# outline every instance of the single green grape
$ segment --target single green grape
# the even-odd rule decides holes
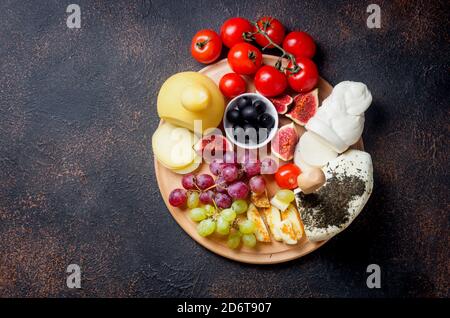
[[[244,246],[249,247],[251,248],[255,246],[257,241],[256,242],[256,238],[254,234],[244,234],[242,237],[242,241],[244,245]]]
[[[232,222],[234,221],[236,217],[236,213],[233,209],[229,208],[223,210],[220,215],[225,219],[223,220],[229,221],[227,222]]]
[[[197,192],[190,192],[188,196],[187,203],[187,207],[190,209],[196,208],[198,206],[199,202],[199,193]]]
[[[202,220],[197,226],[197,231],[200,236],[205,237],[210,235],[214,232],[216,227],[216,223],[213,219],[209,218],[208,219]]]
[[[247,211],[248,207],[248,205],[246,201],[241,199],[239,200],[237,200],[232,203],[232,207],[231,207],[236,213],[237,214],[241,214]]]
[[[224,216],[220,216],[217,218],[216,231],[216,232],[222,235],[226,235],[229,234],[230,230],[230,222],[226,221],[223,217]]]
[[[204,207],[204,208],[206,212],[206,214],[208,217],[213,216],[216,211],[215,207],[209,204],[206,204]]]
[[[229,235],[227,241],[227,246],[231,249],[235,249],[239,246],[241,239],[241,234],[238,232],[236,231],[230,234]]]
[[[207,217],[207,213],[205,209],[206,208],[199,207],[197,208],[191,209],[189,213],[189,217],[190,217],[192,221],[198,222],[203,220]]]
[[[239,231],[243,234],[252,234],[256,229],[255,223],[251,220],[247,219],[242,221],[239,223]]]
[[[279,190],[276,194],[277,198],[281,201],[286,202],[284,203],[289,203],[295,200],[295,195],[293,191],[289,190]]]

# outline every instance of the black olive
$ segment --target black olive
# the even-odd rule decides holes
[[[234,109],[227,111],[226,117],[229,122],[233,124],[238,123],[239,123],[241,119],[239,110],[235,109]]]
[[[253,106],[258,114],[261,114],[265,112],[266,108],[266,106],[264,102],[260,100],[256,100],[253,104]]]
[[[244,97],[240,97],[236,102],[237,107],[241,110],[242,110],[247,106],[251,105],[252,103],[252,102],[251,98],[247,96],[242,96]]]
[[[255,109],[252,105],[249,105],[242,109],[240,113],[241,113],[242,118],[248,122],[249,123],[256,123],[257,121],[258,114]]]
[[[267,113],[262,113],[258,118],[258,123],[260,127],[266,128],[268,129],[273,127],[275,122],[274,118],[269,114]]]

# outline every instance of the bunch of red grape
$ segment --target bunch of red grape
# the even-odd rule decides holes
[[[242,163],[238,163],[235,152],[226,152],[222,159],[214,159],[209,166],[211,173],[216,177],[215,181],[211,175],[207,174],[201,174],[197,176],[193,174],[185,175],[182,179],[182,184],[184,189],[176,189],[172,191],[169,197],[169,202],[172,206],[179,207],[187,204],[189,207],[196,204],[188,204],[191,202],[200,202],[203,204],[214,204],[219,208],[224,209],[229,208],[234,200],[246,199],[250,191],[257,194],[265,192],[266,184],[260,173],[273,173],[273,163],[265,161],[261,162],[257,159],[250,160],[249,157],[243,156]]]

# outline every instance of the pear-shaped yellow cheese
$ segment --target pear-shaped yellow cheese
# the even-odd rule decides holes
[[[174,125],[184,127],[192,131],[196,130],[202,132],[209,128],[216,128],[220,123],[223,116],[225,105],[225,101],[223,96],[214,81],[202,74],[195,72],[182,72],[169,77],[162,86],[159,92],[157,103],[157,108],[159,117],[168,122]],[[195,127],[195,121],[198,121]]]
[[[193,84],[185,87],[182,92],[181,97],[181,102],[184,108],[192,112],[198,112],[207,109],[211,102],[211,98],[208,89],[202,85],[197,83],[198,84]]]

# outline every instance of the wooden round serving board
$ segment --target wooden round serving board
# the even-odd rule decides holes
[[[298,258],[311,252],[323,245],[327,241],[317,242],[309,242],[305,236],[295,245],[288,245],[274,240],[270,243],[264,243],[258,242],[255,248],[247,248],[243,246],[235,250],[228,248],[226,244],[226,237],[215,234],[205,238],[197,234],[196,227],[197,224],[189,219],[187,209],[181,209],[173,207],[168,203],[168,198],[171,191],[175,188],[181,187],[181,183],[182,175],[177,174],[166,168],[155,159],[154,162],[157,181],[164,201],[168,209],[178,224],[197,242],[211,251],[229,259],[246,263],[259,264],[271,264],[284,262]],[[199,72],[208,76],[217,84],[223,75],[232,71],[229,66],[226,59],[224,59],[214,64],[208,66],[199,71]],[[321,77],[318,84],[319,92],[319,98],[320,104],[331,92],[333,87]],[[265,175],[269,199],[276,193],[278,187],[272,175]],[[267,55],[263,55],[263,64],[274,65],[278,57]],[[208,165],[203,163],[195,172],[199,174],[204,173],[210,174]],[[254,92],[254,87],[252,79],[247,76],[248,92]],[[351,148],[363,149],[362,139]],[[280,125],[291,122],[289,119],[280,117]],[[300,135],[304,132],[304,128],[296,125]],[[284,164],[280,161],[280,165]]]

